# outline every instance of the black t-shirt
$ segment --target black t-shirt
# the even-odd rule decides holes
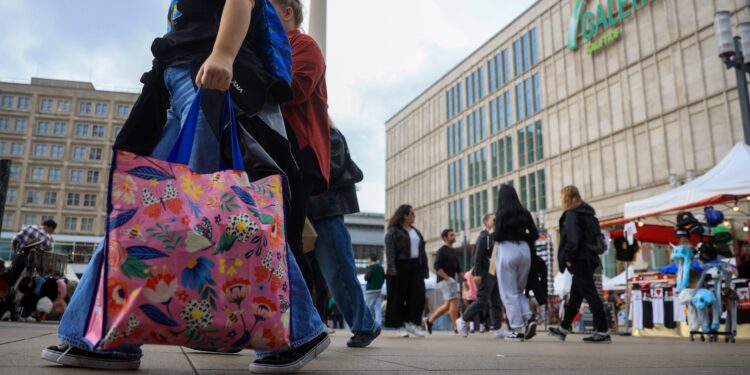
[[[441,269],[449,276],[455,279],[456,275],[460,270],[460,264],[458,256],[456,252],[453,248],[443,245],[438,251],[436,255],[434,266],[436,272]],[[436,282],[444,281],[438,274],[436,277]]]
[[[173,66],[190,63],[197,60],[203,61],[210,55],[218,32],[225,1],[221,0],[173,0],[168,11],[168,26],[167,33],[161,38],[157,38],[152,45],[152,52],[157,59],[167,65]],[[258,12],[263,7],[255,6],[251,18],[251,24],[242,46],[253,43],[250,31],[258,20]]]

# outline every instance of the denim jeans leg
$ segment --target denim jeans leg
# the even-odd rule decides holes
[[[315,255],[324,277],[339,309],[353,333],[370,333],[375,331],[377,327],[366,305],[362,288],[357,278],[350,235],[344,223],[343,215],[328,218],[311,220],[318,236],[315,245]]]
[[[382,323],[382,314],[381,310],[382,302],[381,291],[379,290],[374,291],[366,291],[365,298],[369,312],[373,318],[376,327],[380,327]]]
[[[166,68],[164,75],[165,84],[170,94],[170,107],[167,113],[167,121],[157,144],[150,156],[160,160],[167,160],[179,133],[187,117],[195,95],[195,89],[188,68],[184,66]],[[201,109],[196,126],[195,139],[192,146],[189,166],[195,173],[209,173],[217,171],[219,167],[220,149],[219,143]]]
[[[325,331],[326,327],[321,320],[313,303],[301,272],[291,251],[287,245],[288,274],[290,286],[290,309],[291,313],[290,326],[290,339],[292,348],[297,348],[312,340]],[[269,351],[256,350],[256,357],[264,358],[284,351],[277,351],[273,352]]]
[[[85,333],[87,326],[87,318],[91,304],[97,293],[97,279],[99,278],[101,266],[103,261],[103,247],[104,241],[102,240],[95,251],[80,281],[60,322],[58,330],[58,337],[62,343],[70,346],[89,351],[92,349],[90,345],[84,338]],[[115,349],[106,351],[105,353],[121,358],[128,359],[136,359],[142,357],[142,353],[139,345],[124,345]]]

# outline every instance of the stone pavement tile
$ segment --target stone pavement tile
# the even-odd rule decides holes
[[[201,373],[205,370],[234,370],[247,372],[249,364],[255,359],[255,353],[251,350],[245,350],[236,354],[221,354],[196,351],[185,348],[184,350],[192,365]]]

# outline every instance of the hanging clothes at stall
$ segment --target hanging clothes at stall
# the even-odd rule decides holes
[[[633,323],[633,327],[639,330],[643,329],[643,313],[642,294],[640,284],[633,284],[631,292],[631,301],[629,318]]]
[[[642,298],[643,328],[654,328],[653,309],[651,289],[647,283],[641,286]]]
[[[653,324],[659,324],[663,325],[664,323],[665,314],[663,292],[663,287],[659,286],[653,288],[651,292],[652,296],[653,320]]]
[[[673,287],[665,287],[661,289],[663,292],[663,323],[665,327],[671,329],[676,328],[675,313],[676,309],[674,303]]]
[[[739,282],[736,280],[734,281],[737,295],[739,299],[737,309],[737,324],[746,324],[750,323],[750,280],[746,280]]]

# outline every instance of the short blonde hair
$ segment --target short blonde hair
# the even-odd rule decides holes
[[[582,199],[579,191],[577,187],[573,185],[565,186],[561,191],[562,201],[564,209],[566,210],[577,207],[582,203]]]

